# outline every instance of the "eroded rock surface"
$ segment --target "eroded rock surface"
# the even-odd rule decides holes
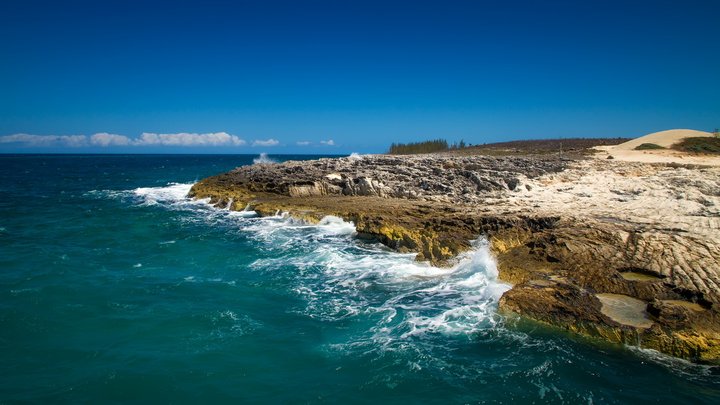
[[[564,160],[555,158],[456,156],[423,155],[419,156],[371,156],[247,166],[197,182],[190,194],[238,210],[249,206],[264,216],[281,210],[313,222],[327,215],[336,215],[355,222],[359,235],[376,238],[394,250],[418,252],[417,260],[428,260],[440,265],[448,263],[459,253],[470,248],[469,240],[486,235],[497,257],[500,278],[515,285],[500,300],[500,309],[577,332],[629,344],[636,344],[695,361],[720,363],[720,168],[700,168],[620,162],[609,160]],[[647,321],[634,324],[612,315],[607,297],[625,297]]]
[[[245,166],[220,176],[215,181],[241,185],[253,192],[263,192],[298,197],[334,195],[416,199],[451,202],[457,204],[472,204],[488,194],[517,189],[521,183],[518,177],[534,178],[547,173],[558,172],[564,169],[568,162],[555,159],[514,158],[510,159],[487,157],[395,156],[366,156],[361,158],[321,159],[313,161],[287,162],[278,165],[268,164]]]

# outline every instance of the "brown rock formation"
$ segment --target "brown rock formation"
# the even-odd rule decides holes
[[[372,237],[401,252],[418,252],[417,260],[428,260],[440,265],[448,263],[459,253],[470,248],[469,241],[485,234],[497,258],[500,278],[515,285],[500,299],[500,309],[570,330],[616,342],[638,345],[695,361],[720,363],[720,169],[675,167],[600,160],[573,161],[519,157],[502,158],[443,156],[369,156],[243,167],[196,183],[190,195],[241,210],[249,205],[262,216],[284,211],[312,222],[333,214],[355,223],[359,236]]]

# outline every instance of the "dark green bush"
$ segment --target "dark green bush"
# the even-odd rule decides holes
[[[634,148],[636,150],[652,150],[665,149],[665,148],[659,145],[651,143],[643,143]]]
[[[720,154],[720,138],[710,137],[694,137],[692,138],[686,138],[679,143],[672,145],[674,149],[680,150],[688,152],[697,153]]]

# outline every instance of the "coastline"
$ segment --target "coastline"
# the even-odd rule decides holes
[[[500,300],[500,311],[516,314],[585,335],[596,336],[615,342],[649,348],[684,359],[715,364],[720,363],[720,329],[718,322],[720,244],[718,240],[720,196],[720,168],[621,162],[604,159],[560,159],[556,157],[496,157],[437,155],[399,156],[376,155],[247,166],[199,181],[189,194],[235,210],[252,209],[263,217],[281,211],[313,223],[330,214],[355,223],[359,237],[374,238],[399,252],[417,252],[417,259],[448,266],[458,254],[470,248],[470,240],[485,235],[497,260],[501,280],[514,285]]]

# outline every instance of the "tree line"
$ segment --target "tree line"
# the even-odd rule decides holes
[[[445,139],[436,139],[427,141],[408,143],[392,143],[387,154],[411,154],[432,153],[464,148],[467,146],[463,140],[457,143],[449,144]]]

